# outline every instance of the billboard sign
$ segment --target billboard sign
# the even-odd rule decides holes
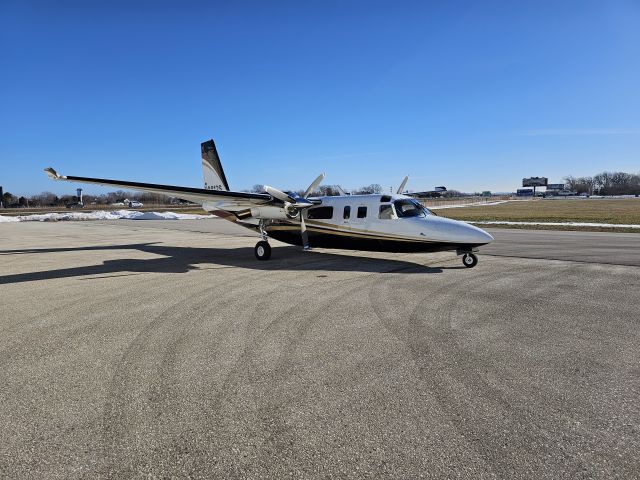
[[[548,184],[547,186],[547,190],[564,190],[565,188],[565,184]]]
[[[523,178],[522,185],[524,187],[536,187],[547,186],[549,180],[545,177],[531,177],[529,178]]]

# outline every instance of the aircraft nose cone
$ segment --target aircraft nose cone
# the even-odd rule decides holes
[[[478,228],[480,231],[485,243],[488,243],[493,241],[494,239],[494,237],[490,234],[484,230]]]
[[[462,221],[450,220],[454,224],[452,231],[460,242],[476,245],[483,245],[489,243],[494,240],[493,236],[480,228]]]
[[[484,244],[491,243],[494,239],[494,237],[484,230],[478,227],[468,224],[465,225],[469,230],[469,234],[472,239],[472,243]]]
[[[487,244],[494,240],[493,236],[482,229],[465,222],[441,217],[430,217],[427,224],[431,227],[429,234],[432,239],[441,240],[450,243],[458,243],[461,245],[474,246],[478,246]]]

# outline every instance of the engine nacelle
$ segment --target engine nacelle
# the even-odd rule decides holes
[[[291,219],[287,214],[284,208],[279,207],[267,206],[264,207],[257,207],[251,208],[251,216],[255,218],[262,219],[287,220]]]

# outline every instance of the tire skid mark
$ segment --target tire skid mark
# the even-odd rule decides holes
[[[114,476],[122,476],[133,477],[137,472],[138,455],[142,452],[139,445],[140,437],[146,438],[149,443],[153,440],[150,432],[140,432],[142,420],[151,416],[149,411],[144,412],[144,408],[150,403],[151,398],[142,399],[136,403],[134,397],[136,393],[149,397],[148,392],[140,392],[145,380],[137,370],[142,368],[141,366],[149,355],[146,351],[152,334],[173,318],[171,314],[200,295],[199,291],[170,306],[149,322],[127,346],[118,363],[110,385],[109,391],[105,404],[103,418],[103,440],[105,463],[104,474],[109,477]],[[142,411],[132,419],[129,411],[137,403]]]
[[[264,400],[261,394],[261,389],[265,388],[262,377],[280,370],[287,370],[286,363],[311,325],[306,319],[313,316],[321,307],[303,317],[292,315],[300,306],[287,303],[281,303],[285,310],[270,311],[268,317],[275,316],[276,319],[260,329],[258,323],[255,319],[261,317],[261,306],[254,306],[254,314],[250,316],[251,320],[246,329],[247,333],[247,339],[244,350],[235,363],[233,370],[229,372],[216,400],[219,409],[226,401],[234,398],[242,388],[246,388],[245,396],[250,396],[256,410],[250,414],[254,417],[254,426],[261,425],[266,433],[266,437],[276,437],[287,429],[282,425],[273,424],[274,416],[269,411],[273,408],[261,406],[259,401]],[[260,363],[257,353],[268,338],[269,332],[276,332],[284,326],[291,326],[294,322],[298,327],[295,335],[284,335],[278,338],[292,338],[283,348],[280,356],[268,365]],[[269,392],[274,392],[278,385],[269,385]],[[276,291],[281,287],[275,286]]]
[[[59,316],[64,311],[64,320],[56,323],[34,327],[26,334],[21,335],[28,338],[32,341],[34,337],[40,339],[44,336],[48,337],[35,354],[28,360],[31,362],[40,360],[46,357],[54,355],[68,348],[69,339],[84,333],[94,333],[96,327],[104,322],[104,318],[97,318],[91,322],[85,322],[81,325],[68,330],[66,327],[77,323],[75,318],[70,314],[75,313],[74,304],[66,303],[49,309],[38,318],[31,319],[28,323],[42,322],[42,318],[48,318],[52,315]],[[24,363],[24,345],[25,339],[16,340],[9,345],[4,346],[0,352],[0,365],[11,361],[18,355]],[[98,297],[94,295],[82,303],[82,310],[99,311],[99,307],[104,304],[105,299],[111,303],[122,296],[118,294],[109,295],[105,292],[101,292],[102,296]]]
[[[189,329],[193,328],[195,322],[202,319],[202,299],[206,297],[205,292],[212,288],[208,286],[199,289],[177,303],[172,304],[148,323],[128,345],[117,366],[105,405],[103,420],[103,442],[106,462],[104,470],[105,476],[129,476],[139,472],[140,464],[134,463],[139,460],[135,454],[144,453],[146,449],[140,450],[136,442],[145,437],[145,432],[139,432],[140,427],[145,429],[150,444],[152,440],[158,441],[158,425],[163,409],[162,401],[164,389],[173,387],[170,377],[176,378],[170,369],[162,371],[162,361],[170,362],[171,352],[167,358],[165,340],[177,347]],[[162,355],[155,372],[160,372],[160,381],[151,381],[148,386],[148,391],[141,391],[140,385],[144,385],[145,378],[138,379],[147,363],[157,355]],[[136,404],[134,397],[137,392],[141,397],[137,404],[144,414],[135,414],[135,418],[127,418],[132,405]],[[234,286],[243,282],[242,277],[224,285],[228,295],[233,295]],[[170,342],[175,336],[175,331],[167,329],[174,326],[176,322],[181,322],[177,341]],[[217,306],[213,301],[205,312],[210,311]],[[139,421],[146,418],[151,420],[145,424]]]
[[[306,311],[304,315],[300,315],[298,306],[293,306],[285,310],[284,314],[278,316],[281,321],[269,325],[269,329],[274,330],[282,326],[286,318],[291,318],[295,324],[295,334],[291,336],[291,340],[284,347],[270,373],[280,372],[281,376],[291,375],[294,367],[292,363],[296,351],[311,328],[315,325],[314,320],[322,317],[322,313],[329,306],[341,301],[346,297],[351,296],[354,291],[360,289],[360,285],[355,285],[350,288],[343,289],[338,296],[330,296],[318,306],[311,311]],[[262,429],[266,434],[266,439],[274,452],[288,452],[293,456],[296,448],[296,444],[285,421],[285,414],[279,405],[267,405],[260,408],[260,416]],[[282,394],[285,387],[277,384],[273,390],[276,397]],[[316,290],[315,294],[322,297],[324,292]],[[295,315],[288,317],[290,313],[299,313]],[[330,286],[324,290],[334,290]]]
[[[539,438],[548,438],[544,429],[530,420],[525,422],[529,430],[516,430],[516,418],[532,418],[530,410],[512,404],[503,398],[503,393],[487,383],[481,374],[471,375],[467,365],[479,365],[484,360],[474,355],[458,343],[456,332],[451,328],[456,307],[454,298],[438,295],[452,288],[471,294],[476,291],[485,291],[488,287],[503,281],[512,271],[499,278],[492,278],[485,274],[476,275],[452,286],[448,284],[420,299],[409,316],[408,330],[405,335],[389,325],[389,330],[408,346],[416,362],[421,378],[453,425],[483,461],[492,474],[502,477],[513,475],[513,465],[518,465],[518,459],[506,459],[506,450],[501,448],[506,438],[500,434],[507,431],[510,443],[515,435],[519,444],[530,454],[536,444],[539,458],[556,453],[540,443]],[[393,325],[393,319],[385,320],[383,310],[374,305],[385,297],[371,290],[370,300],[382,323]],[[527,300],[538,298],[546,288],[543,281],[543,287],[529,290],[525,296]],[[472,401],[466,404],[455,391],[461,388],[471,392],[467,397]],[[436,313],[434,322],[426,325],[423,319],[425,311]],[[492,319],[507,307],[497,305],[487,317]],[[584,465],[577,460],[573,467],[575,474],[584,471]],[[470,360],[463,363],[456,361],[456,355],[465,355]],[[486,413],[486,415],[469,417],[469,411]],[[498,429],[496,422],[504,426]],[[545,273],[539,273],[540,280]],[[444,364],[446,368],[436,368]]]
[[[522,465],[522,453],[534,459],[547,458],[550,463],[556,456],[557,450],[548,446],[549,435],[536,418],[536,414],[522,404],[514,404],[506,399],[503,392],[488,383],[482,373],[470,371],[468,367],[481,364],[487,360],[475,355],[459,343],[458,336],[451,327],[456,306],[451,298],[439,307],[445,314],[439,317],[432,331],[441,341],[428,342],[426,346],[417,342],[413,351],[421,358],[420,369],[424,378],[433,374],[440,387],[435,391],[440,405],[445,409],[456,429],[467,439],[483,439],[479,441],[472,441],[470,445],[487,463],[495,474],[502,478],[514,474],[514,465]],[[531,300],[545,298],[544,291],[548,288],[543,281],[545,274],[541,272],[531,279],[531,284],[539,286],[526,291],[518,300],[527,305]],[[487,279],[483,282],[466,281],[461,287],[469,294],[488,289],[500,279]],[[450,362],[446,371],[433,371],[426,360],[434,357],[441,363],[456,355],[465,354],[465,362]],[[470,392],[467,396],[469,402],[462,402],[459,396],[445,394],[447,387],[452,390],[462,388]],[[501,318],[507,306],[494,304],[490,313],[486,313],[486,318]],[[572,470],[577,475],[584,471],[584,464],[574,460]],[[417,310],[411,317],[415,328],[419,331],[420,316]],[[471,421],[466,413],[470,411],[486,413],[482,416],[474,415]],[[500,449],[506,442],[510,444],[510,449]],[[518,449],[512,448],[515,443]],[[545,470],[550,467],[546,463]]]
[[[193,298],[200,297],[202,301],[208,300],[202,295],[205,289],[191,295],[186,299],[169,307],[144,328],[130,344],[123,356],[117,373],[112,383],[121,392],[120,397],[126,397],[126,390],[136,389],[134,383],[137,372],[133,371],[136,363],[144,363],[144,358],[136,360],[136,352],[143,351],[148,337],[153,337],[152,331],[162,330],[165,323],[170,323],[174,311],[183,312],[191,306]],[[186,340],[188,333],[194,326],[194,322],[185,322],[179,333],[173,333],[174,340],[167,345],[158,370],[160,376],[159,381],[150,385],[148,402],[150,406],[148,417],[153,419],[151,423],[161,421],[164,416],[180,407],[179,403],[160,405],[158,401],[170,388],[175,390],[177,383],[171,380],[177,378],[175,370],[179,347]],[[235,380],[239,373],[249,365],[253,365],[252,357],[259,335],[254,333],[246,338],[244,352],[236,362],[234,368],[226,375],[226,379],[221,388],[215,384],[214,389],[220,391],[213,396],[218,398],[218,402],[207,402],[207,420],[214,423],[221,418],[220,407],[227,396],[231,377]],[[118,449],[118,441],[127,435],[126,430],[114,435],[109,429],[109,425],[127,425],[126,421],[118,421],[117,411],[123,412],[127,405],[126,398],[122,398],[105,407],[105,439],[111,437],[112,441],[105,441],[105,451]],[[149,457],[156,459],[152,463],[159,465],[163,463],[167,465],[167,455],[171,455],[174,467],[181,453],[189,453],[182,444],[189,443],[189,433],[184,431],[180,438],[169,439],[171,443],[168,449],[162,444],[153,449]],[[234,287],[246,284],[246,276],[256,280],[258,276],[253,272],[249,272],[229,283],[225,284],[225,290],[223,294],[216,293],[215,302],[212,302],[210,310],[214,308],[219,309],[221,305],[237,301],[237,292]],[[130,463],[120,474],[134,474],[144,464],[150,462],[140,462],[137,466]],[[253,315],[252,319],[246,327],[247,332],[259,332],[259,324]],[[111,475],[115,471],[113,467],[118,464],[118,454],[105,469],[106,474]],[[163,396],[177,400],[179,396],[170,394]],[[202,398],[212,397],[210,391],[206,391]],[[199,310],[202,304],[196,303],[192,310]],[[269,272],[265,272],[258,277],[269,278]],[[270,290],[277,290],[281,287],[274,283]],[[204,455],[208,452],[199,452]],[[256,304],[255,309],[260,309]]]
[[[275,320],[260,328],[256,318],[262,317],[262,306],[255,305],[253,314],[247,316],[252,319],[246,326],[247,338],[244,349],[227,375],[222,386],[211,400],[211,409],[220,412],[219,417],[223,422],[228,416],[223,415],[227,408],[231,406],[232,418],[237,413],[239,396],[244,398],[248,404],[241,410],[242,422],[241,428],[252,428],[253,446],[242,446],[254,456],[260,457],[266,451],[271,457],[276,451],[279,456],[294,456],[296,445],[286,421],[288,413],[282,411],[279,402],[279,396],[288,391],[289,385],[285,386],[279,382],[266,385],[261,378],[279,372],[282,378],[292,374],[290,362],[305,335],[314,324],[315,317],[322,318],[321,312],[329,305],[335,302],[337,298],[329,296],[327,300],[310,312],[305,312],[301,317],[298,305],[285,302],[275,312],[272,308],[265,317],[275,317]],[[279,339],[286,338],[291,340],[282,346],[282,351],[275,360],[268,365],[261,363],[258,353],[262,345],[279,330],[286,329],[291,326],[296,326],[295,335],[281,335]],[[253,470],[256,466],[248,466],[239,461],[234,467],[239,477],[243,478],[248,470]],[[349,295],[355,290],[361,288],[358,283],[343,291],[338,298],[343,298]],[[221,424],[218,428],[222,434],[239,426]],[[236,438],[232,431],[225,447],[230,448]],[[321,295],[324,290],[333,290],[334,286],[328,285],[321,291],[314,289],[314,295]],[[274,285],[271,290],[281,290],[280,286]],[[233,458],[233,455],[220,455],[224,458]],[[252,457],[247,457],[244,461],[249,462]],[[216,442],[221,443],[219,437]]]
[[[128,345],[120,360],[113,378],[103,417],[104,476],[153,475],[161,465],[166,471],[189,472],[200,456],[215,456],[226,460],[238,455],[228,451],[237,437],[237,429],[256,429],[256,450],[291,451],[289,428],[278,402],[278,396],[287,392],[282,384],[265,385],[262,376],[277,372],[284,378],[292,372],[291,360],[297,348],[324,309],[362,287],[362,282],[374,281],[380,272],[363,272],[349,279],[350,288],[341,288],[339,296],[331,295],[311,312],[301,310],[294,296],[285,296],[283,302],[272,304],[268,312],[263,312],[259,299],[238,298],[236,287],[246,284],[247,276],[252,281],[262,282],[262,296],[284,296],[287,292],[280,282],[265,282],[273,276],[272,270],[256,272],[239,270],[241,274],[225,284],[223,293],[215,291],[215,299],[208,298],[207,293],[211,288],[200,288],[181,301],[168,307],[145,326]],[[171,434],[163,431],[164,423],[175,423],[174,417],[180,418],[176,411],[183,409],[178,372],[180,353],[189,344],[190,332],[214,309],[222,309],[234,302],[246,302],[248,313],[242,314],[240,327],[245,329],[244,347],[232,366],[225,368],[224,376],[215,381],[203,380],[192,395],[197,398],[195,416],[202,419],[209,427],[199,434],[205,449],[194,444],[189,425],[184,425],[181,431]],[[266,363],[261,360],[260,351],[273,337],[280,348],[278,357]],[[307,263],[299,262],[300,270],[283,273],[294,284],[298,275],[313,275]],[[335,284],[327,283],[319,287],[308,288],[308,295],[323,297],[324,292],[335,290]],[[149,367],[155,356],[159,358],[157,367]],[[423,269],[422,264],[399,269]],[[182,317],[180,327],[176,328],[176,317]],[[318,259],[316,266],[332,260]],[[276,318],[265,325],[262,318]]]

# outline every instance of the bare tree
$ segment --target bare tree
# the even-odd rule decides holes
[[[608,195],[640,195],[640,174],[632,174],[624,172],[606,172],[606,171],[591,177],[580,177],[578,178],[571,176],[564,177],[569,189],[581,193]]]
[[[42,193],[35,195],[30,198],[30,204],[38,206],[57,206],[59,202],[59,198],[54,193],[50,192],[42,192]]]
[[[381,194],[383,190],[382,186],[378,184],[373,184],[366,186],[362,187],[354,192],[356,194]]]
[[[9,192],[4,192],[2,196],[2,202],[5,207],[15,204],[18,200],[16,196],[15,196]]]

